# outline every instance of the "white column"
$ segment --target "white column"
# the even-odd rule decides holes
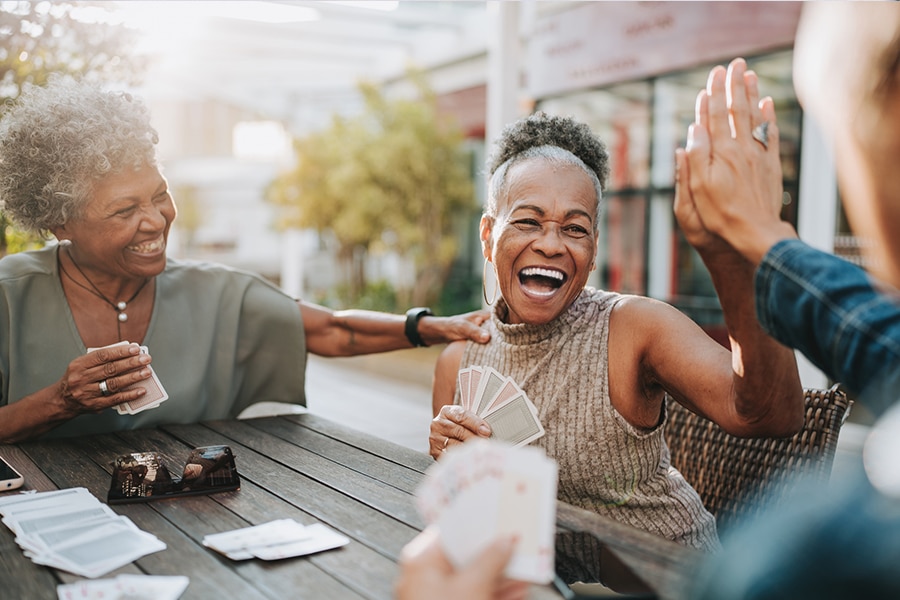
[[[303,232],[297,229],[287,229],[282,237],[283,247],[281,265],[281,287],[284,292],[296,298],[302,298],[304,293],[303,286],[303,269],[304,265],[303,246]]]
[[[828,149],[828,145],[817,124],[808,115],[803,124],[801,161],[800,168],[798,220],[797,230],[800,238],[811,246],[827,252],[833,252],[838,203],[836,175],[833,157]],[[797,360],[802,384],[806,387],[815,387],[822,388],[828,385],[828,377],[797,351]]]
[[[520,41],[520,6],[518,2],[489,2],[487,8],[489,17],[492,21],[488,36],[487,103],[486,128],[486,151],[489,155],[493,149],[493,141],[498,137],[504,126],[518,118],[519,83],[522,59],[522,49]],[[496,290],[496,280],[489,264],[485,284],[485,295],[491,299],[500,290]]]

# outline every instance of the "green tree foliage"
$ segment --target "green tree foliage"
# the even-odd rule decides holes
[[[133,42],[132,32],[121,25],[112,24],[102,16],[114,7],[110,2],[29,2],[1,1],[0,6],[0,115],[7,100],[17,97],[25,84],[44,85],[51,74],[58,73],[103,82],[110,81],[125,85],[138,83],[145,66],[141,60],[129,55]],[[40,243],[39,237],[15,229],[0,210],[0,255],[34,246]]]
[[[414,286],[407,290],[397,289],[399,304],[431,304],[437,299],[459,246],[453,223],[476,208],[462,132],[456,123],[438,115],[435,95],[420,72],[409,73],[420,96],[414,100],[387,99],[374,84],[361,84],[360,90],[365,102],[365,112],[354,118],[334,117],[330,127],[296,142],[298,159],[294,169],[278,178],[269,189],[269,200],[285,208],[282,225],[331,232],[340,244],[339,258],[347,265],[351,302],[366,288],[362,257],[376,245],[388,246],[415,264]]]

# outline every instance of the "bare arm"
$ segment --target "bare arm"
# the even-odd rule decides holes
[[[126,401],[135,400],[146,393],[146,389],[140,388],[121,391],[133,383],[150,377],[150,370],[144,368],[152,362],[149,354],[141,354],[138,344],[131,344],[96,351],[76,358],[71,362],[62,378],[54,384],[0,408],[0,440],[4,443],[14,443],[38,436],[81,414],[96,413]],[[106,382],[111,395],[104,396],[99,387],[101,381]]]
[[[615,406],[629,421],[638,426],[653,427],[657,421],[663,391],[689,408],[715,422],[728,432],[740,436],[783,436],[793,434],[802,422],[803,398],[793,353],[766,336],[762,339],[744,333],[750,327],[746,321],[735,327],[729,324],[732,347],[731,352],[712,339],[694,322],[672,306],[649,298],[631,297],[615,306],[612,314],[609,346],[610,366],[610,394]]]
[[[730,401],[721,407],[693,406],[726,429],[739,435],[788,435],[802,425],[803,396],[793,352],[767,335],[756,318],[754,281],[755,267],[771,246],[781,239],[795,235],[792,228],[780,220],[781,196],[781,175],[774,110],[770,98],[760,104],[755,74],[745,72],[745,62],[736,59],[727,72],[719,66],[711,71],[707,89],[698,95],[696,122],[692,127],[688,152],[679,151],[676,155],[677,166],[675,214],[688,240],[699,252],[710,273],[722,307],[730,344]],[[753,126],[766,120],[770,122],[768,151],[750,135]],[[726,382],[710,383],[720,399]],[[686,404],[695,404],[691,397],[685,397]]]
[[[349,356],[389,351],[413,347],[405,335],[405,316],[365,310],[335,311],[300,300],[299,304],[302,315],[308,351],[323,356]],[[489,339],[489,334],[480,326],[489,315],[484,310],[451,317],[422,317],[418,323],[418,331],[425,343],[429,345],[467,339],[482,343]]]

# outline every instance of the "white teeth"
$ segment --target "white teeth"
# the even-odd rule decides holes
[[[148,253],[155,252],[162,248],[164,243],[163,239],[161,238],[153,242],[134,246],[129,246],[128,249],[139,253]]]
[[[564,279],[563,273],[553,270],[535,267],[522,269],[521,275],[526,276],[539,276],[556,279],[560,281]]]

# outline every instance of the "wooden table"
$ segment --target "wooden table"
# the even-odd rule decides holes
[[[183,599],[392,598],[400,549],[425,526],[414,506],[413,493],[433,460],[428,456],[308,413],[240,421],[231,420],[0,446],[0,453],[25,476],[26,488],[40,491],[83,486],[105,503],[113,459],[120,454],[153,450],[172,457],[186,456],[192,447],[224,443],[232,447],[243,482],[240,491],[114,506],[115,510],[168,544],[166,550],[146,556],[104,577],[124,573],[189,576],[190,582]],[[681,599],[696,554],[673,543],[567,505],[559,505],[558,524],[561,531],[590,531],[656,590],[660,598]],[[304,524],[321,522],[351,538],[351,543],[341,549],[283,561],[232,561],[201,545],[203,535],[267,522],[279,518],[292,518]],[[7,527],[0,527],[0,596],[5,598],[56,599],[56,584],[79,579],[71,574],[36,565],[23,555]],[[551,586],[533,586],[532,599],[560,598]]]

